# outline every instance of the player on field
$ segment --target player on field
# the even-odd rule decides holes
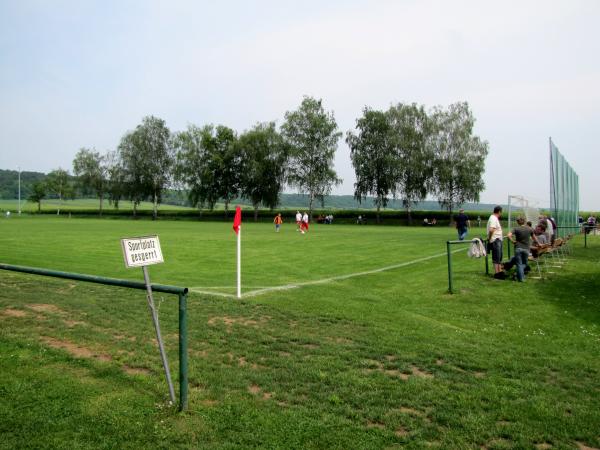
[[[298,210],[295,217],[297,227],[296,231],[301,231],[302,219],[302,215]]]
[[[303,234],[308,231],[309,225],[309,217],[307,213],[305,212],[302,217],[301,224],[301,230],[302,234]]]
[[[280,227],[282,223],[282,217],[280,212],[274,219],[275,229],[276,233],[280,231]]]

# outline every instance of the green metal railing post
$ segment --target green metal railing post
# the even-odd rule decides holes
[[[180,392],[180,398],[179,411],[185,411],[188,407],[188,362],[187,339],[187,294],[179,294],[179,370]]]
[[[452,274],[452,261],[450,248],[451,246],[450,241],[447,241],[446,246],[447,244],[447,249],[448,269],[449,289],[449,293],[453,295]]]
[[[169,285],[155,284],[150,284],[151,291],[160,292],[170,294],[175,294],[179,296],[179,351],[180,365],[179,369],[180,387],[180,403],[179,407],[180,411],[186,410],[188,406],[188,373],[187,340],[187,298],[188,288]],[[75,273],[23,266],[0,263],[0,270],[6,270],[18,272],[87,282],[143,290],[147,290],[147,284],[142,282],[127,280],[84,274]]]

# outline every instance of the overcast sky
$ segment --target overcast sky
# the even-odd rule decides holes
[[[95,147],[98,151],[114,150],[123,134],[134,128],[146,114],[162,117],[173,131],[183,130],[188,124],[225,124],[240,132],[260,121],[282,121],[285,111],[296,109],[305,94],[323,99],[325,108],[334,112],[341,131],[352,129],[364,106],[385,109],[396,102],[416,102],[429,107],[467,100],[477,120],[475,133],[490,143],[481,202],[505,203],[508,193],[526,195],[546,206],[549,196],[548,140],[550,136],[579,176],[581,208],[600,210],[598,190],[600,101],[600,1],[422,1],[206,1],[52,1],[0,0],[0,168],[47,171],[60,167],[72,170],[72,160],[79,147]],[[354,177],[347,147],[342,139],[334,162],[344,182],[334,193],[352,194]]]

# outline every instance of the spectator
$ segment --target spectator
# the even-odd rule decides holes
[[[502,212],[502,206],[496,206],[493,211],[493,213],[489,218],[487,224],[487,235],[492,254],[492,259],[494,266],[494,277],[500,279],[505,279],[505,274],[502,267],[503,237],[500,219]]]
[[[455,216],[455,222],[458,235],[458,239],[462,241],[466,237],[470,223],[468,216],[464,213],[464,209],[460,209],[459,214]]]

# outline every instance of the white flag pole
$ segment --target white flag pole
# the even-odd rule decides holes
[[[237,241],[237,298],[241,298],[241,225],[238,226]]]

